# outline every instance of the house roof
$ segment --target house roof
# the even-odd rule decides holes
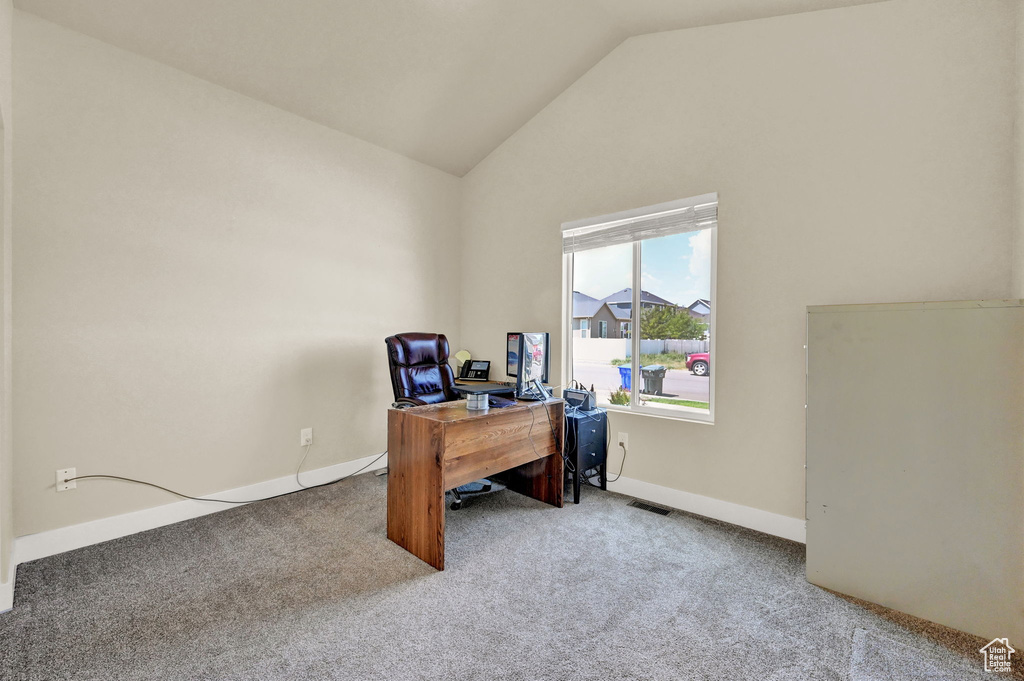
[[[577,291],[573,291],[573,317],[580,318],[580,317],[587,318],[593,317],[600,308],[601,301]]]
[[[213,2],[206,0],[15,0],[15,7],[350,135],[461,177],[629,36],[875,2],[871,0],[645,0],[627,3],[616,0],[487,0],[459,1],[367,0],[340,2],[329,0],[237,0]]]
[[[616,320],[623,321],[628,321],[631,317],[631,303],[630,305],[619,303],[603,303],[603,305],[607,306],[610,311]]]
[[[688,309],[692,309],[699,304],[703,304],[710,309],[711,308],[711,304],[710,300],[706,299],[702,299],[698,298],[692,303],[688,307]]]
[[[632,297],[632,288],[625,288],[599,300],[577,291],[573,291],[573,318],[590,318],[596,315],[602,307],[607,306],[615,320],[628,321],[631,315]],[[671,302],[654,294],[641,290],[641,302],[671,306],[675,306]]]
[[[632,303],[632,288],[625,288],[602,299],[601,302],[613,304],[616,303]],[[641,303],[652,303],[656,304],[674,306],[674,303],[641,289]]]

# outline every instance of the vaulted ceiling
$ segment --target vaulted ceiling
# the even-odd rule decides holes
[[[624,39],[634,35],[874,2],[878,0],[16,0],[16,7],[60,24],[461,177]]]

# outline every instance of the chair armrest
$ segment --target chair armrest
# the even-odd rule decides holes
[[[399,409],[403,409],[415,406],[419,406],[427,404],[425,401],[414,398],[408,398],[404,397],[398,399],[392,404],[392,408]]]

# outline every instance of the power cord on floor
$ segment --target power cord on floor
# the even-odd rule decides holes
[[[368,468],[385,456],[389,452],[385,451],[358,470],[336,479],[315,485],[305,486],[300,484],[300,489],[256,499],[244,500],[230,500],[208,497],[197,497],[188,495],[151,482],[121,476],[106,474],[93,474],[70,477],[61,482],[68,482],[89,479],[108,479],[139,484],[152,487],[186,499],[200,501],[207,501],[230,504],[248,504],[288,496],[298,492],[332,485],[354,476]],[[295,476],[298,482],[298,468]],[[306,455],[310,447],[307,446]],[[298,465],[301,469],[302,462]]]

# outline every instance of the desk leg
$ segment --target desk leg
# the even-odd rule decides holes
[[[540,459],[523,464],[509,470],[505,477],[507,488],[562,509],[565,484],[562,451],[564,419],[563,413],[564,404],[560,399],[535,407],[531,404],[531,409],[548,409],[548,414],[543,419],[536,417],[539,424],[542,420],[546,434],[542,443],[539,436],[532,446],[548,455]],[[548,427],[547,419],[550,419],[550,431]]]
[[[507,488],[560,508],[563,508],[564,478],[563,460],[559,452],[542,459],[524,464],[510,470],[504,475]]]
[[[387,493],[387,537],[394,542],[438,570],[444,570],[444,546],[445,504],[442,476],[443,434],[439,423],[407,414],[400,410],[390,410],[388,425],[388,453],[389,471]]]

